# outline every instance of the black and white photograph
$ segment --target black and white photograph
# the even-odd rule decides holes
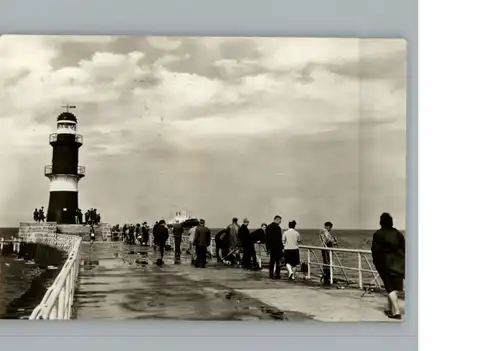
[[[186,37],[0,35],[0,319],[53,320],[103,320],[162,319],[196,321],[401,322],[405,319],[406,140],[407,42],[399,38]]]

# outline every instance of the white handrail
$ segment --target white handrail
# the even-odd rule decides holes
[[[352,281],[345,270],[357,271],[357,275],[358,285],[361,290],[365,288],[363,273],[370,273],[373,277],[372,281],[367,286],[375,285],[375,287],[381,288],[382,284],[378,272],[373,267],[368,257],[366,256],[371,256],[371,250],[353,249],[349,249],[333,247],[326,247],[306,245],[299,245],[299,249],[307,251],[307,278],[311,280],[311,265],[318,266],[321,272],[326,268],[329,268],[330,274],[329,273],[330,283],[333,283],[333,275],[334,269],[339,269],[344,277],[346,281],[349,285]],[[356,267],[349,266],[343,263],[338,253],[356,255],[357,262]],[[328,262],[320,262],[316,254],[317,251],[328,253]],[[363,268],[363,260],[365,261],[368,268]],[[316,260],[314,262],[311,258],[311,254],[312,252]],[[338,264],[333,263],[335,258],[335,260]]]
[[[334,274],[337,270],[348,284],[356,283],[360,289],[368,288],[373,286],[378,288],[382,288],[383,284],[377,271],[375,270],[371,261],[371,251],[364,249],[353,249],[333,247],[327,247],[308,245],[299,245],[300,251],[307,251],[307,279],[311,280],[311,266],[319,268],[320,274],[325,268],[330,271],[329,277],[331,285],[334,280]],[[355,256],[356,264],[351,266],[342,259],[339,254]],[[209,249],[212,255],[215,255],[215,241],[213,237]],[[326,251],[328,256],[328,263],[325,263],[320,259],[323,251]],[[168,244],[174,247],[174,235],[169,235]],[[183,244],[189,241],[189,236],[183,235],[181,240]],[[363,274],[367,274],[372,277],[369,283],[365,285],[366,279]],[[349,275],[347,271],[352,271],[357,272],[356,276]],[[259,245],[264,246],[264,244]]]
[[[29,319],[70,319],[72,314],[73,301],[80,265],[80,248],[82,241],[81,237],[72,236],[75,240],[64,265],[52,285],[45,294],[41,302],[33,311]]]

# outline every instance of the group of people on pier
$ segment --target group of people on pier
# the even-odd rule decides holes
[[[283,231],[281,227],[282,217],[277,214],[271,224],[262,223],[259,229],[250,232],[249,227],[250,221],[245,218],[240,226],[236,217],[232,221],[226,228],[217,232],[214,238],[217,262],[252,270],[262,270],[261,248],[264,247],[269,257],[269,279],[281,279],[281,267],[283,260],[286,267],[289,280],[295,280],[297,269],[301,264],[299,246],[301,239],[300,233],[296,230],[297,222],[293,220],[288,223],[288,228]],[[149,237],[149,227],[145,221],[142,225],[123,225],[123,240],[130,244],[153,245],[159,254],[157,263],[162,264],[169,237],[173,235],[175,258],[175,263],[180,264],[182,236],[188,234],[189,247],[187,251],[192,257],[192,264],[196,267],[205,268],[207,263],[207,249],[212,243],[211,231],[207,226],[205,220],[201,219],[197,222],[168,224],[162,219],[154,224],[152,231],[152,238]],[[374,264],[388,294],[388,306],[384,313],[390,318],[401,319],[401,314],[398,301],[398,292],[403,290],[403,281],[405,277],[405,239],[402,233],[393,226],[393,219],[389,213],[383,213],[380,217],[380,229],[374,233],[371,249]],[[333,224],[328,220],[319,232],[320,241],[325,250],[322,250],[322,259],[325,266],[330,266],[330,248],[338,247],[339,243],[337,238],[332,234]],[[328,283],[330,279],[330,270],[323,269],[323,282]]]
[[[85,213],[85,221],[83,221],[83,215],[82,210],[78,208],[75,212],[75,216],[74,221],[75,224],[84,224],[86,225],[99,224],[101,219],[99,214],[95,208],[88,209]],[[33,220],[36,222],[44,222],[46,218],[45,213],[43,205],[40,209],[35,209],[33,213]]]
[[[44,208],[43,206],[39,209],[35,209],[33,213],[33,220],[36,222],[44,222],[46,217],[45,216]]]
[[[93,208],[89,208],[85,213],[84,218],[85,216],[85,220],[83,223],[88,225],[99,224],[101,221],[101,217],[100,213],[97,212],[97,209]],[[79,208],[77,211],[78,223],[82,223],[82,211]]]

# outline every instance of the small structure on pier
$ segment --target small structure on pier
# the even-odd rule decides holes
[[[50,181],[50,193],[49,204],[47,212],[47,221],[62,224],[76,224],[76,214],[78,207],[78,183],[85,175],[85,168],[79,165],[79,157],[78,152],[83,143],[83,136],[77,133],[77,117],[68,110],[77,107],[67,105],[63,107],[67,110],[60,114],[57,119],[57,132],[49,135],[49,141],[53,149],[52,165],[45,166],[45,175]]]

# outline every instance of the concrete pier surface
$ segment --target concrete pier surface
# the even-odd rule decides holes
[[[212,259],[204,270],[190,265],[190,257],[183,256],[182,263],[175,266],[172,251],[166,254],[166,264],[161,267],[156,266],[156,256],[152,248],[124,245],[123,243],[97,242],[92,245],[84,243],[82,249],[82,265],[74,302],[74,319],[167,319],[190,320],[274,320],[340,322],[401,322],[389,319],[383,313],[387,300],[381,293],[370,293],[361,298],[362,291],[358,289],[338,289],[334,286],[325,288],[314,282],[300,281],[301,273],[297,273],[298,281],[289,281],[284,278],[278,281],[268,279],[266,269],[256,272],[221,266]]]

